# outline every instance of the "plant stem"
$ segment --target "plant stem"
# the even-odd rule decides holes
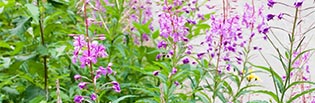
[[[290,55],[288,59],[289,59],[287,71],[286,76],[287,77],[285,83],[284,88],[286,88],[286,86],[290,84],[290,76],[292,65],[292,59],[293,51],[294,47],[293,49],[294,41],[294,36],[295,32],[296,24],[298,18],[297,14],[298,16],[298,8],[296,8],[295,13],[295,17],[294,19],[292,31],[290,39],[290,48],[289,53]],[[285,90],[284,90],[281,97],[281,101],[282,103],[284,98],[285,92]]]
[[[46,100],[48,100],[48,87],[47,89],[48,85],[48,81],[47,83],[48,79],[48,73],[47,60],[47,56],[45,55],[43,56],[44,72],[44,79],[45,85],[44,83],[44,88],[46,92]],[[39,8],[39,24],[40,28],[41,44],[42,46],[46,47],[45,44],[44,34],[44,30],[42,22],[42,14],[40,6],[40,0],[37,0],[37,5]]]
[[[91,55],[91,51],[90,46],[91,42],[88,32],[88,22],[87,17],[88,19],[86,11],[87,1],[88,0],[84,0],[84,13],[85,27],[86,36],[88,41],[87,43],[88,47],[87,45],[88,49],[88,55]],[[97,93],[96,86],[96,82],[94,78],[94,73],[92,65],[92,60],[89,59],[89,67],[90,73],[94,88],[94,92]],[[97,101],[97,97],[96,100],[94,101]]]

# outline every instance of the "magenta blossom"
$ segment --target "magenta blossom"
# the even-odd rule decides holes
[[[273,0],[268,0],[268,4],[267,2],[268,7],[273,7],[273,6],[276,2]]]
[[[153,74],[155,76],[157,76],[159,73],[159,71],[154,71]]]
[[[87,83],[85,82],[80,82],[78,85],[78,86],[80,89],[84,89],[86,87]]]
[[[82,78],[81,75],[77,74],[74,76],[75,81],[76,80],[80,80]]]
[[[157,45],[158,48],[166,48],[167,47],[167,43],[164,41],[160,41]]]
[[[276,16],[273,14],[268,14],[267,17],[267,21],[271,20]]]
[[[184,58],[186,59],[183,59],[183,64],[188,64],[189,63],[189,59],[188,58]]]
[[[279,18],[277,19],[282,19],[284,14],[285,13],[280,13],[277,17]]]
[[[305,0],[297,0],[294,4],[295,7],[297,8],[301,7],[304,1]]]
[[[90,95],[90,99],[93,101],[95,101],[97,97],[95,93],[93,93]]]
[[[171,73],[172,74],[174,74],[172,75],[176,74],[177,70],[174,66]]]
[[[74,102],[77,103],[82,103],[82,102],[84,99],[84,97],[79,95],[76,95],[74,98]]]
[[[121,92],[120,86],[118,82],[114,81],[111,83],[113,84],[112,88],[117,92]]]

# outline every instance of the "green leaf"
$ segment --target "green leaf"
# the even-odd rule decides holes
[[[258,66],[253,64],[251,64],[252,66],[257,68],[260,69],[264,70],[265,71],[270,73],[272,77],[273,75],[274,77],[275,80],[274,80],[280,92],[283,92],[284,90],[282,78],[280,77],[278,73],[277,73],[271,68],[266,67],[262,66]]]
[[[198,96],[201,100],[203,103],[211,103],[212,102],[211,99],[208,95],[208,94],[205,93],[200,91],[200,92],[195,95]],[[199,93],[200,93],[200,94],[199,95]]]
[[[26,32],[27,29],[31,26],[30,23],[32,19],[31,17],[21,17],[19,18],[14,20],[14,24],[16,24],[16,27],[15,28],[10,30],[10,33],[14,35],[18,35],[20,38],[20,39],[24,40],[24,37],[21,35],[25,33],[23,32]]]
[[[157,30],[152,34],[152,38],[155,39],[159,36],[160,32],[161,31]]]
[[[123,100],[127,98],[136,97],[138,96],[134,95],[126,95],[124,96],[123,96],[119,98],[112,102],[113,103],[118,103]]]
[[[10,95],[19,95],[19,92],[17,90],[10,87],[6,87],[8,86],[4,87],[0,90],[2,90],[6,93]]]
[[[42,101],[46,98],[42,95],[40,95],[38,96],[33,99],[28,102],[30,103],[41,103],[41,101]]]
[[[1,66],[0,71],[4,70],[1,68],[9,68],[9,67],[11,63],[11,58],[9,57],[2,57],[4,58],[0,57],[0,68]]]
[[[270,103],[268,101],[262,100],[253,100],[251,101],[246,102],[248,103]]]
[[[222,102],[223,103],[227,103],[227,101],[222,92],[216,92],[216,94],[218,97]]]
[[[250,93],[250,91],[246,89],[253,87],[258,87],[261,85],[246,85],[246,86],[241,88],[236,94],[234,97],[234,100],[233,101],[240,97],[242,95],[247,94],[245,93]]]
[[[38,7],[34,6],[36,5],[30,4],[26,4],[26,6],[28,10],[31,14],[31,15],[35,22],[38,22],[39,18],[39,11]]]
[[[149,22],[145,24],[141,24],[136,22],[133,22],[133,26],[141,33],[144,33],[149,34],[151,30],[150,29],[148,23],[151,23]],[[138,36],[140,36],[139,34]]]
[[[256,90],[258,91],[253,91],[253,93],[258,93],[265,94],[270,96],[278,103],[280,103],[278,96],[274,93],[270,91],[264,90]]]
[[[40,54],[40,56],[48,56],[49,55],[48,48],[44,46],[41,44],[39,44],[36,50],[38,51],[36,52]]]
[[[33,61],[29,61],[28,64],[29,69],[28,67],[28,69],[30,73],[34,75],[35,74],[37,74],[41,76],[42,77],[44,77],[44,71],[43,64],[32,60]]]
[[[11,46],[7,43],[3,41],[0,41],[0,47],[9,49],[13,49],[9,47]]]
[[[313,93],[315,90],[315,88],[311,89],[310,89],[302,92],[298,94],[297,94],[288,100],[287,103],[291,103],[296,99],[304,95],[309,93]]]
[[[229,95],[233,95],[233,91],[232,88],[228,82],[224,81],[223,80],[223,84],[224,86],[227,90],[229,94]]]
[[[300,53],[296,56],[292,62],[292,63],[296,63],[294,62],[299,59],[302,55],[308,52],[315,50],[315,49],[309,49],[307,50],[306,50]]]
[[[39,96],[41,96],[45,95],[45,94],[44,90],[38,87],[34,86],[30,86],[26,88],[23,94],[24,98],[25,96],[25,101],[28,102]]]
[[[289,86],[284,90],[287,90],[296,85],[303,84],[307,84],[314,85],[315,83],[310,81],[296,81],[292,83],[289,84],[291,85],[287,85]]]

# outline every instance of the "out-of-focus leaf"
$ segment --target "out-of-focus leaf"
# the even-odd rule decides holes
[[[268,101],[262,100],[253,100],[251,101],[246,102],[248,103],[270,103]]]
[[[44,90],[38,87],[34,86],[31,86],[27,87],[23,94],[23,95],[25,98],[25,102],[28,102],[39,96],[41,96],[45,95],[45,94]]]
[[[15,59],[21,61],[25,61],[32,58],[36,56],[35,54],[30,54],[28,55],[19,55],[15,56]]]
[[[39,103],[45,99],[46,98],[42,95],[40,95],[36,97],[29,101],[29,103]]]
[[[19,92],[17,90],[10,87],[3,87],[2,90],[6,92],[4,93],[8,93],[10,95],[19,95]]]
[[[26,6],[28,10],[31,14],[31,15],[36,23],[37,21],[38,23],[39,17],[39,11],[38,7],[34,6],[36,5],[30,4],[26,4]]]
[[[119,98],[112,102],[113,103],[118,103],[123,100],[127,98],[136,97],[138,96],[134,95],[126,95],[124,96],[123,96]]]
[[[37,74],[41,76],[42,78],[44,75],[44,69],[42,63],[39,63],[35,61],[29,61],[28,64],[29,69],[28,67],[30,73],[33,74]]]
[[[253,91],[253,93],[259,93],[268,95],[272,97],[273,99],[274,100],[278,103],[280,103],[278,96],[274,93],[270,91],[264,90],[256,90],[258,91]]]
[[[152,38],[155,39],[159,36],[160,32],[161,31],[157,30],[152,34]]]
[[[37,52],[41,55],[39,56],[48,56],[49,55],[48,48],[40,44],[39,44],[37,48]]]
[[[14,20],[14,22],[16,25],[17,26],[13,29],[11,29],[10,33],[14,35],[18,35],[23,41],[24,37],[21,35],[25,33],[23,32],[27,32],[25,31],[30,27],[30,23],[32,19],[31,17],[21,17],[19,18]]]
[[[0,49],[1,47],[4,48],[11,49],[9,44],[3,41],[0,41]]]
[[[1,58],[0,56],[0,71],[2,71],[2,68],[9,68],[9,67],[11,63],[11,58],[9,57],[5,57]],[[1,59],[2,59],[2,60],[1,61]]]
[[[310,93],[314,93],[315,89],[314,87],[313,89],[309,89],[300,93],[297,94],[288,100],[287,103],[291,103],[296,99],[306,94]]]

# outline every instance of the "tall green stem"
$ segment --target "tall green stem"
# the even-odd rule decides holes
[[[295,13],[295,15],[293,25],[292,31],[290,39],[290,46],[289,53],[290,55],[288,59],[289,59],[288,63],[288,67],[287,70],[288,68],[286,75],[287,78],[286,79],[284,87],[285,89],[287,85],[290,84],[290,76],[292,65],[292,59],[293,51],[294,47],[293,49],[294,41],[294,36],[295,32],[296,24],[298,17],[298,8],[296,8]],[[285,92],[285,91],[284,90],[281,97],[281,101],[282,103],[284,98]]]

